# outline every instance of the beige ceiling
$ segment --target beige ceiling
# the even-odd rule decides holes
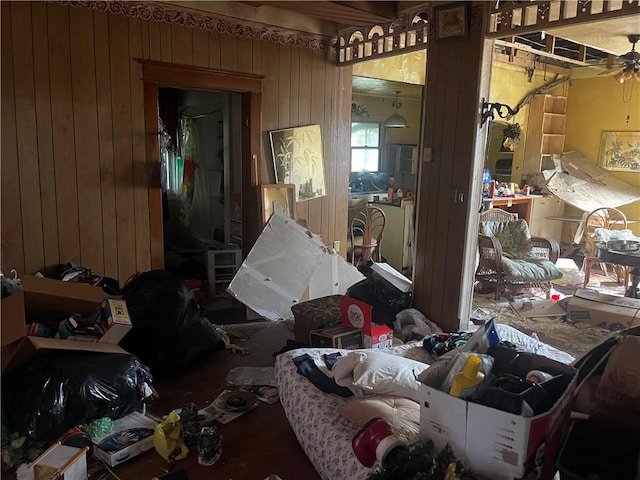
[[[569,40],[616,55],[621,55],[631,50],[631,45],[626,36],[633,34],[640,34],[640,15],[633,15],[623,17],[577,25],[572,25],[548,29],[546,33]]]
[[[357,76],[353,76],[352,81],[352,90],[354,96],[373,96],[391,98],[395,97],[394,91],[400,91],[399,96],[400,99],[415,100],[421,99],[422,93],[422,86],[413,84],[404,83],[381,79]]]

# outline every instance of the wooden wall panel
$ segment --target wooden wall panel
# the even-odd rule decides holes
[[[312,51],[311,79],[311,87],[310,124],[318,125],[322,126],[324,118],[324,109],[326,104],[325,89],[325,77],[324,73],[326,64],[324,57],[324,53],[320,51]],[[312,233],[321,234],[323,231],[323,225],[322,220],[325,201],[325,197],[319,197],[307,201],[309,210],[308,217],[308,228]],[[325,151],[326,142],[323,142],[323,154]],[[327,135],[328,132],[321,132],[322,136]]]
[[[135,227],[136,263],[135,271],[145,271],[151,269],[151,262],[149,256],[151,242],[150,237],[148,190],[147,166],[146,157],[143,84],[142,65],[137,59],[142,58],[142,22],[138,19],[129,19],[129,42],[131,86],[131,121],[132,149]]]
[[[172,26],[166,23],[162,23],[159,25],[160,37],[161,57],[161,61],[169,63],[173,61],[172,56]]]
[[[171,36],[172,62],[188,65],[193,65],[193,30],[187,27],[172,25],[171,28]]]
[[[15,269],[21,276],[25,271],[25,256],[23,240],[22,216],[18,167],[17,134],[16,129],[13,57],[12,40],[11,11],[14,4],[7,2],[0,2],[1,32],[1,64],[0,74],[1,86],[0,90],[1,98],[0,110],[2,130],[0,150],[3,159],[0,163],[1,189],[0,194],[3,207],[0,217],[2,232],[1,251],[2,271],[9,276],[10,269]]]
[[[101,217],[95,214],[101,210],[100,173],[99,155],[94,47],[93,12],[83,9],[70,9],[70,35],[73,108],[77,179],[78,204],[80,236],[80,256],[79,263],[96,271],[103,268],[103,237]]]
[[[112,93],[111,97],[114,147],[114,168],[116,208],[115,212],[117,229],[118,249],[118,271],[121,278],[128,272],[133,274],[136,270],[135,205],[132,152],[131,87],[129,53],[129,40],[128,21],[127,17],[117,15],[109,16],[110,78]]]
[[[193,65],[203,67],[209,68],[210,51],[209,36],[207,31],[200,29],[193,29]]]
[[[47,7],[51,101],[55,171],[56,205],[58,213],[58,235],[60,258],[60,263],[79,262],[80,252],[80,238],[75,150],[75,132],[73,128],[73,106],[71,72],[71,57],[69,41],[69,8],[48,2]],[[29,267],[26,273],[35,273]]]
[[[51,111],[51,99],[49,69],[49,45],[47,33],[47,8],[45,3],[41,2],[31,2],[33,26],[32,30],[34,59],[34,78],[36,101],[38,156],[38,164],[40,179],[55,179],[55,167],[53,153],[53,145]],[[58,226],[58,214],[56,206],[56,193],[55,182],[44,180],[40,180],[40,195],[42,214],[42,230],[44,242],[44,264],[39,267],[55,265],[59,263]]]
[[[209,67],[213,69],[220,69],[221,55],[221,34],[216,32],[209,32]]]
[[[262,147],[261,178],[265,184],[275,183],[275,175],[269,137],[269,131],[282,128],[279,119],[279,105],[278,90],[280,70],[279,67],[279,46],[272,43],[266,43],[262,45],[261,53],[263,70],[260,73],[265,76],[263,83],[262,122],[262,128],[263,132],[262,141]]]
[[[33,70],[33,54],[32,39],[30,30],[31,18],[31,3],[16,3],[11,9],[12,39],[14,58],[19,60],[14,63],[15,119],[16,130],[19,134],[17,138],[17,153],[20,160],[18,165],[23,224],[25,269],[32,270],[39,268],[44,262],[43,234],[42,229],[42,215],[40,197],[40,180],[39,175],[33,175],[29,172],[38,172],[37,140],[36,115]]]
[[[240,55],[238,45],[238,38],[233,35],[222,34],[220,37],[220,68],[223,70],[238,71],[238,56]]]
[[[418,195],[416,264],[414,270],[414,306],[445,331],[457,331],[462,321],[469,321],[461,317],[461,294],[470,292],[462,292],[463,276],[467,270],[465,253],[469,212],[476,207],[470,204],[475,145],[473,139],[478,136],[478,94],[480,86],[480,75],[469,75],[464,73],[481,71],[483,58],[482,23],[483,5],[474,5],[469,37],[466,41],[435,43],[430,45],[425,101],[423,109],[426,113],[423,128],[423,144],[433,149],[432,162],[422,163]]]
[[[262,121],[260,184],[275,182],[268,131],[316,123],[322,127],[327,197],[299,203],[301,216],[326,243],[346,239],[346,217],[348,158],[348,139],[350,112],[350,67],[338,68],[326,54],[305,49],[106,13],[83,8],[44,2],[2,2],[2,202],[13,207],[2,211],[2,271],[15,268],[22,274],[50,268],[61,262],[77,262],[122,282],[135,272],[151,269],[151,250],[162,244],[157,232],[150,232],[149,212],[153,189],[148,184],[149,167],[146,163],[144,92],[138,58],[264,75],[262,101],[254,118]]]
[[[145,56],[145,58],[155,61],[161,61],[162,57],[160,29],[160,24],[155,22],[143,22],[143,29],[146,25],[148,32],[149,45],[148,56]]]
[[[94,40],[96,75],[99,158],[100,172],[100,190],[102,199],[100,216],[102,220],[104,275],[114,278],[119,278],[118,261],[118,242],[116,216],[116,201],[115,182],[112,98],[110,77],[109,16],[105,13],[95,13],[94,14],[94,25],[95,31]],[[122,272],[123,277],[132,272]]]

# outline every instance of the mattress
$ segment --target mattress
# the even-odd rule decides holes
[[[307,378],[297,373],[297,368],[292,359],[303,354],[308,354],[320,368],[324,366],[323,355],[338,352],[346,354],[352,350],[305,348],[288,351],[278,356],[275,365],[275,375],[282,405],[292,429],[308,457],[323,480],[365,480],[372,470],[360,464],[352,450],[351,441],[359,428],[339,413],[340,406],[349,399],[335,395],[324,393],[313,385]],[[529,336],[507,325],[497,324],[496,328],[501,339],[509,341],[531,352],[548,357],[563,363],[571,363],[574,359],[570,355],[541,342],[535,337]],[[433,362],[422,347],[422,342],[388,348],[383,351],[426,363]]]
[[[291,426],[299,442],[320,476],[324,480],[364,480],[372,470],[359,463],[352,450],[351,441],[359,428],[338,413],[340,406],[349,399],[324,393],[313,385],[307,378],[297,373],[297,368],[292,359],[300,355],[307,354],[312,357],[318,366],[324,365],[323,355],[338,352],[345,354],[351,350],[308,348],[302,348],[283,353],[276,358],[275,373],[281,403]],[[419,343],[389,348],[384,351],[421,361],[428,362],[428,357]]]

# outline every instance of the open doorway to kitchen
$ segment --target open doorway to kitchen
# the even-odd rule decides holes
[[[421,128],[423,84],[396,81],[382,78],[354,75],[352,79],[351,136],[351,154],[349,186],[348,230],[352,219],[361,208],[367,205],[374,205],[382,209],[387,219],[379,249],[382,260],[408,277],[412,277],[415,209],[415,197],[418,175],[418,156]],[[389,77],[395,71],[393,58],[377,60],[376,63],[389,65],[373,75]],[[401,56],[421,54],[424,59],[424,51]],[[417,62],[420,68],[424,69],[424,63]]]

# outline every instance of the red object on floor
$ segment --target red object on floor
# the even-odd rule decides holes
[[[203,298],[202,290],[202,286],[203,282],[197,279],[191,279],[189,280],[185,280],[184,283],[193,293],[196,300],[200,303],[202,302]]]
[[[392,435],[391,426],[381,418],[377,417],[368,422],[352,439],[352,447],[354,452],[360,463],[367,467],[371,467],[376,463],[377,457],[377,447],[384,439]]]

